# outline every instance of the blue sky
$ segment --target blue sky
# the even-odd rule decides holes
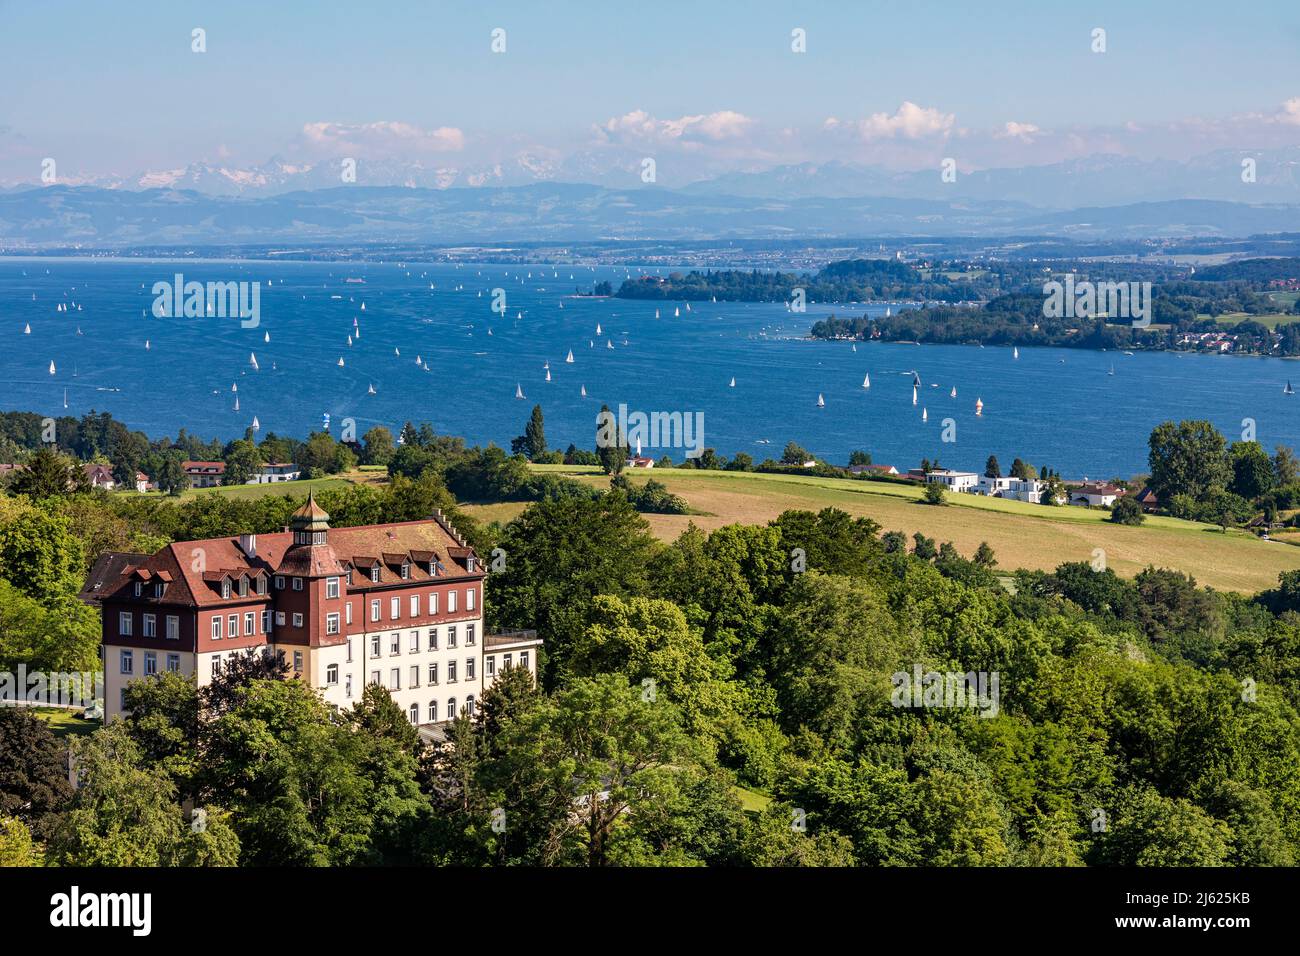
[[[126,174],[202,161],[249,165],[277,156],[308,160],[341,150],[471,166],[534,150],[556,164],[613,152],[680,151],[683,168],[704,172],[821,158],[918,167],[964,143],[967,166],[1046,162],[1093,148],[1177,156],[1231,145],[1266,146],[1300,143],[1300,4],[1292,2],[1001,2],[619,2],[176,2],[0,3],[0,182],[31,177],[33,157],[56,155],[67,174]],[[790,53],[790,30],[807,29],[807,54]],[[490,30],[507,30],[507,53],[490,53]],[[193,27],[207,30],[207,53],[190,52]],[[1094,27],[1107,30],[1107,53],[1089,50]]]

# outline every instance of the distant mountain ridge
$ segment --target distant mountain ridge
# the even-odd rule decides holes
[[[141,190],[54,186],[0,192],[0,245],[12,249],[78,245],[112,248],[151,244],[235,244],[253,242],[354,242],[409,241],[457,243],[647,239],[808,238],[881,236],[1067,236],[1073,238],[1149,238],[1190,236],[1242,236],[1295,230],[1297,207],[1288,204],[1191,199],[1054,209],[1019,201],[972,198],[963,188],[933,199],[874,196],[764,198],[693,189],[670,190],[655,186],[619,190],[597,185],[550,182],[525,185],[438,188],[355,185],[250,197],[214,196],[195,189],[155,188]]]

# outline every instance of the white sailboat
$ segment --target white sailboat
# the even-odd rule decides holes
[[[150,340],[146,339],[145,346],[144,344],[145,350],[150,350],[151,346],[150,344]]]
[[[927,410],[923,406],[922,415],[922,421],[924,422],[928,421],[928,414]]]
[[[587,397],[587,393],[584,385],[581,386],[580,397]]]
[[[53,376],[56,372],[55,362],[52,359],[49,366],[49,374]]]
[[[607,340],[607,349],[613,349],[614,347],[612,343],[612,340]]]
[[[602,329],[600,324],[598,323],[596,327],[595,334],[599,337],[602,333]]]
[[[377,393],[372,383],[368,385],[368,394],[373,395]]]
[[[238,391],[237,384],[238,383],[232,383],[231,392],[234,393]]]
[[[395,356],[400,357],[400,349],[396,347],[395,346],[394,353],[395,351]]]
[[[957,390],[955,386],[951,390],[950,397],[955,398],[957,397]]]
[[[982,399],[977,397],[977,400],[975,408],[975,413],[977,417],[982,415],[983,406]]]
[[[351,335],[350,334],[347,338],[347,344],[350,348],[353,344],[353,339]]]
[[[863,389],[870,389],[870,384],[869,373],[864,375],[864,379],[862,385]]]
[[[63,398],[63,405],[64,409],[68,409],[67,390],[65,387]]]
[[[524,399],[525,397],[524,393],[523,393],[521,384],[517,383],[515,398],[518,399]]]
[[[25,325],[24,334],[31,334],[31,328],[29,323]]]
[[[914,384],[913,388],[912,403],[914,406],[918,404],[918,395],[916,386]]]
[[[260,423],[257,417],[258,416],[254,416],[253,421],[251,426],[252,430],[256,432],[260,430]]]
[[[418,366],[423,365],[421,356],[418,353],[415,362]]]
[[[853,343],[851,347],[851,351],[856,353],[857,349],[856,348],[856,343]]]
[[[823,395],[819,393],[817,401],[817,407],[825,407],[825,401]]]
[[[1018,347],[1013,346],[1013,358],[1018,360],[1019,356]]]
[[[250,352],[250,356],[249,361],[250,365],[254,370],[258,370],[259,366],[256,357],[254,353]]]
[[[655,311],[655,318],[658,319],[660,318],[660,310],[657,308]]]
[[[340,356],[337,362],[337,367],[344,367],[345,363],[343,358],[344,357]]]
[[[269,343],[270,340],[269,331],[265,331],[267,332],[264,332],[264,343]]]
[[[680,308],[675,308],[674,313],[674,317],[680,317]]]
[[[240,408],[238,395],[236,396],[233,410],[237,412]]]
[[[551,379],[551,374],[549,368],[546,371],[545,381],[550,383]]]
[[[572,350],[570,349],[566,357],[565,362],[568,364],[573,364],[575,360]]]
[[[729,383],[729,387],[733,388],[736,387],[736,382],[734,377],[732,377]]]

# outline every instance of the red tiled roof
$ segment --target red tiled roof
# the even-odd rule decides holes
[[[174,583],[169,590],[168,600],[197,607],[239,601],[236,594],[228,602],[221,599],[220,580],[226,573],[236,578],[240,573],[301,575],[342,574],[346,564],[369,568],[377,559],[366,557],[396,547],[404,549],[403,554],[418,551],[431,554],[446,567],[441,579],[468,575],[463,559],[473,552],[452,536],[451,527],[433,518],[392,524],[329,529],[327,546],[294,546],[291,531],[256,536],[256,558],[250,560],[240,546],[238,536],[172,543],[137,566],[143,573],[169,576]],[[413,563],[408,578],[402,580],[399,571],[380,564],[380,584],[432,580],[425,565]],[[130,578],[125,575],[114,582],[105,582],[101,590],[106,599],[125,585]],[[333,567],[313,566],[332,557],[337,559]],[[482,571],[475,571],[473,577],[482,577]],[[358,584],[372,584],[368,579]]]

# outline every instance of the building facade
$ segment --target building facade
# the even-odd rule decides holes
[[[98,582],[95,592],[101,607],[106,721],[122,714],[124,690],[131,682],[167,670],[195,676],[199,687],[209,683],[229,659],[252,648],[283,656],[292,675],[306,681],[332,706],[347,710],[370,683],[382,685],[415,725],[436,724],[473,711],[483,689],[506,667],[524,667],[535,675],[540,641],[532,631],[490,636],[483,629],[483,583],[487,572],[475,554],[440,513],[423,521],[331,529],[328,514],[310,497],[284,532],[173,543],[142,561],[122,561],[115,580]]]

